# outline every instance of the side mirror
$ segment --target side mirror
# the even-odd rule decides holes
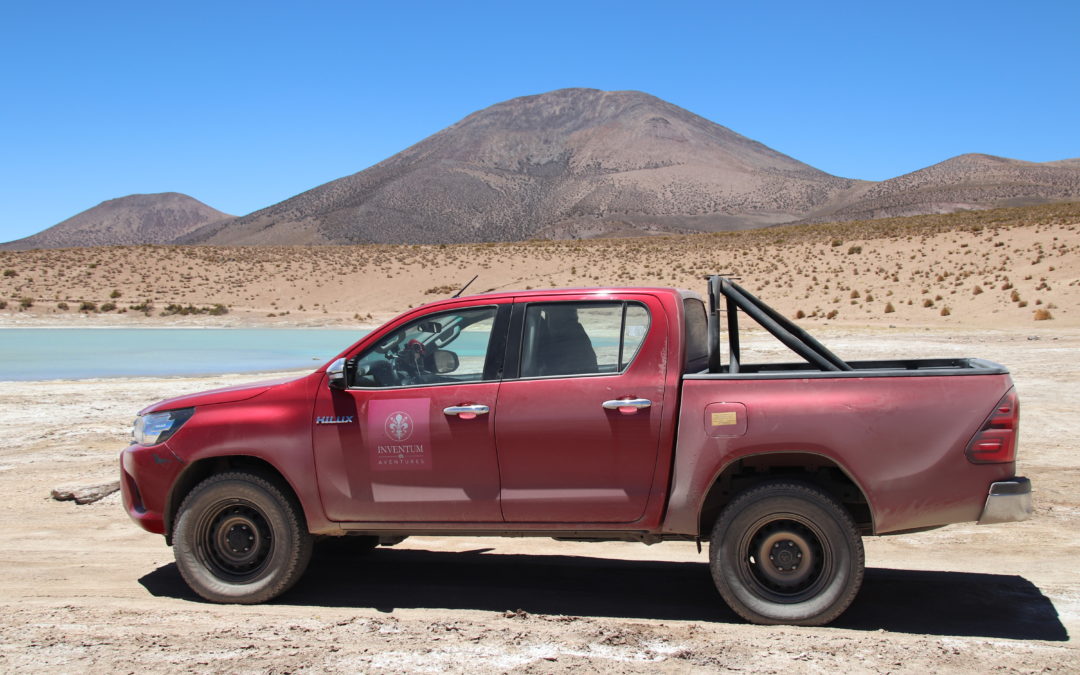
[[[459,356],[454,352],[449,350],[437,349],[430,356],[431,371],[437,374],[444,374],[454,372],[459,366]]]
[[[430,333],[440,333],[443,329],[440,323],[433,321],[425,321],[418,324],[418,328],[421,332]]]
[[[341,390],[345,390],[348,386],[346,374],[346,363],[344,358],[340,358],[329,365],[326,371],[328,382],[328,386],[332,389]]]

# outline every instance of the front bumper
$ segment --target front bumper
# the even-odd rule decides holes
[[[1029,519],[1033,511],[1030,480],[1023,477],[1016,477],[1009,480],[992,483],[982,512],[977,524],[990,524],[1023,521]]]
[[[165,445],[145,446],[133,444],[123,450],[120,457],[122,502],[125,510],[132,519],[147,531],[158,534],[165,534],[164,514],[167,495],[183,464]]]

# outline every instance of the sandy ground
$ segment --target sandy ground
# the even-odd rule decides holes
[[[361,557],[335,546],[320,548],[300,585],[273,604],[252,607],[216,606],[200,601],[184,586],[163,538],[143,532],[124,515],[117,495],[86,507],[49,499],[52,487],[89,485],[115,479],[117,453],[126,443],[131,419],[140,407],[162,397],[260,378],[256,376],[0,384],[0,672],[112,673],[117,672],[673,672],[706,671],[805,672],[1078,672],[1080,649],[1072,639],[1080,630],[1080,497],[1076,493],[1080,462],[1074,455],[1080,399],[1080,336],[1043,323],[1027,331],[951,332],[903,329],[858,330],[833,327],[819,332],[829,346],[845,357],[978,355],[1008,364],[1024,401],[1020,470],[1036,485],[1037,516],[1029,522],[994,526],[958,525],[922,534],[866,539],[868,576],[854,605],[833,626],[817,629],[748,626],[725,607],[711,584],[705,557],[693,544],[573,544],[545,540],[482,538],[415,538]],[[765,358],[776,355],[771,345],[752,339],[750,346]]]

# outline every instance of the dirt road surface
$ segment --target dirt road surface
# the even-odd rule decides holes
[[[196,598],[184,585],[162,538],[140,531],[123,513],[116,495],[89,506],[51,500],[49,490],[116,480],[116,455],[127,442],[132,416],[145,404],[164,397],[259,378],[248,376],[0,384],[0,672],[105,673],[211,672],[234,673],[347,672],[673,672],[704,671],[896,673],[1080,672],[1080,649],[1072,638],[1080,631],[1080,462],[1075,458],[1080,419],[1080,335],[1045,328],[1028,332],[823,331],[826,344],[846,358],[980,356],[1009,365],[1022,399],[1020,472],[1035,482],[1036,515],[1029,522],[994,526],[958,525],[920,534],[867,539],[867,575],[857,601],[833,626],[815,629],[749,626],[725,607],[711,584],[705,557],[693,544],[576,544],[537,539],[418,538],[359,557],[341,546],[321,546],[301,583],[276,603],[251,607],[211,605]]]

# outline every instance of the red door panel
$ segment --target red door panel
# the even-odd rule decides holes
[[[377,522],[483,522],[503,520],[499,508],[499,480],[491,414],[479,414],[474,417],[444,414],[445,408],[469,404],[484,405],[494,410],[498,382],[477,383],[377,390],[334,390],[324,386],[317,396],[313,436],[319,487],[328,518],[334,521]]]

